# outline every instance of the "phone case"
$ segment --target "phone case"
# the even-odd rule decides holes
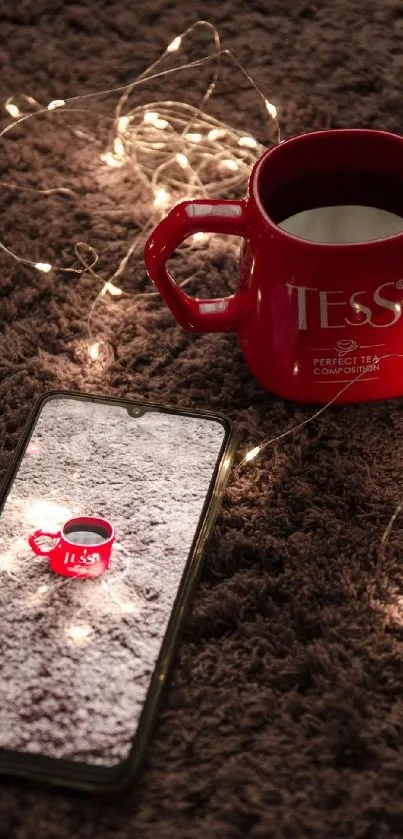
[[[131,786],[143,756],[176,644],[198,578],[203,552],[215,520],[234,453],[234,440],[228,420],[215,414],[174,409],[166,406],[59,391],[45,395],[33,410],[3,489],[0,507],[0,615],[3,619],[0,773],[6,775],[98,794],[116,794]]]

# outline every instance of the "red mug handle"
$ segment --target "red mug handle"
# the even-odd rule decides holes
[[[235,331],[240,312],[239,294],[214,299],[199,299],[191,297],[178,286],[167,270],[166,263],[176,248],[187,238],[196,232],[221,233],[240,236],[246,238],[248,229],[247,216],[247,206],[246,201],[202,199],[182,202],[175,206],[153,231],[147,241],[144,254],[145,262],[149,275],[180,325],[189,331],[206,332],[222,332]]]
[[[54,548],[50,548],[47,552],[43,550],[37,545],[36,540],[42,537],[47,537],[53,539],[57,539],[61,536],[60,532],[56,533],[57,534],[47,532],[40,530],[38,530],[28,537],[28,541],[31,548],[37,556],[42,556],[48,557]]]

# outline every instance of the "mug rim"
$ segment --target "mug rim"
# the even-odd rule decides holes
[[[114,528],[112,524],[107,520],[101,517],[93,516],[86,516],[76,516],[72,517],[66,521],[61,529],[61,535],[64,540],[73,546],[77,546],[77,543],[72,542],[68,537],[65,532],[65,528],[70,524],[74,522],[85,522],[103,524],[107,526],[110,532],[108,536],[104,540],[104,541],[97,546],[93,547],[101,547],[105,545],[114,538]]]
[[[299,245],[306,248],[334,249],[378,247],[386,242],[403,240],[403,231],[379,238],[355,242],[320,242],[304,239],[281,228],[273,220],[265,209],[260,197],[259,182],[262,169],[267,163],[268,159],[281,153],[284,146],[297,145],[310,137],[343,135],[348,136],[356,135],[387,138],[397,141],[403,145],[403,137],[395,133],[380,129],[352,128],[343,128],[341,129],[329,129],[317,130],[296,135],[280,142],[266,151],[256,162],[250,178],[250,189],[255,203],[266,224],[278,235]]]

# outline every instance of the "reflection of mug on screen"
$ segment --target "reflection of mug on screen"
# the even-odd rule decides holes
[[[112,525],[104,519],[92,516],[82,516],[70,519],[61,530],[55,533],[44,531],[40,529],[35,531],[28,539],[30,547],[37,556],[49,558],[49,565],[51,570],[64,576],[85,578],[98,576],[108,569],[114,537],[114,531]],[[42,545],[45,539],[47,543],[53,542],[50,547]]]
[[[0,517],[0,618],[2,630],[2,659],[7,678],[0,680],[0,747],[109,767],[127,758],[138,722],[225,435],[224,426],[216,420],[153,410],[133,418],[123,405],[63,396],[45,402]],[[82,469],[83,445],[87,454],[86,469]],[[94,577],[90,570],[101,570],[106,572]]]

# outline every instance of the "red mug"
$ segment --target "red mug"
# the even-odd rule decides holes
[[[109,566],[112,547],[114,540],[114,530],[111,524],[106,520],[98,517],[83,516],[73,518],[65,523],[61,531],[54,533],[38,530],[28,537],[29,545],[36,555],[42,557],[48,557],[51,570],[63,576],[72,577],[91,578],[99,576],[106,571]],[[55,540],[53,547],[44,549],[38,542],[44,538]]]
[[[327,403],[339,394],[338,402],[356,402],[391,397],[403,393],[401,359],[382,357],[403,352],[403,322],[401,323],[403,296],[403,138],[384,131],[357,129],[341,129],[315,132],[291,138],[268,150],[256,163],[250,177],[247,195],[243,200],[189,200],[176,205],[151,233],[144,250],[147,271],[178,322],[187,330],[198,332],[236,332],[249,369],[264,387],[282,397],[302,402]],[[244,240],[237,290],[231,296],[209,299],[194,299],[178,286],[165,265],[172,253],[186,238],[198,232],[235,234]]]

